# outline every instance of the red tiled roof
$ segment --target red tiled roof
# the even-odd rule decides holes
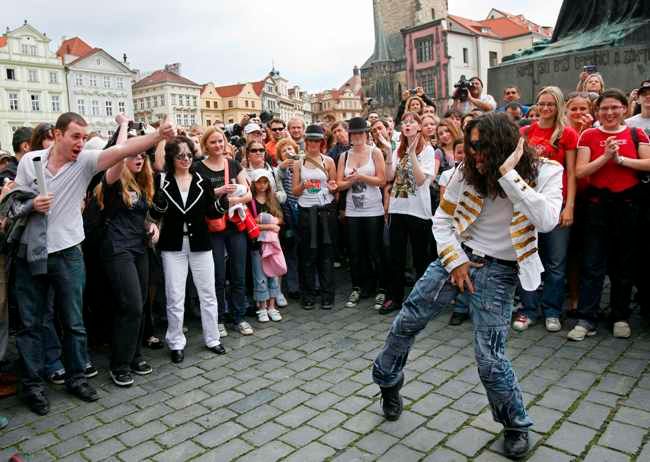
[[[260,80],[262,81],[252,82],[251,85],[252,85],[255,92],[258,96],[260,96],[263,90],[265,84],[265,80]]]
[[[5,47],[7,43],[7,38],[2,36],[0,36],[0,48]]]
[[[133,88],[138,88],[150,85],[155,84],[166,82],[195,86],[199,87],[199,85],[194,82],[175,73],[163,70],[156,70],[156,71],[144,78],[140,80],[133,85]]]
[[[231,85],[216,87],[215,88],[218,94],[222,97],[231,97],[236,96],[240,94],[245,84],[235,84]]]
[[[506,39],[534,32],[541,34],[548,35],[548,30],[532,22],[527,20],[521,15],[516,16],[512,15],[507,17],[477,21],[449,14],[449,18],[461,25],[463,27],[479,35],[502,39]]]
[[[63,41],[56,54],[62,59],[66,54],[75,56],[79,57],[84,56],[91,52],[94,49],[79,37],[75,37]]]

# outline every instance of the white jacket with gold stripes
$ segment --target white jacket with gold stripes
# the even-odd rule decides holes
[[[514,169],[498,180],[500,185],[513,205],[513,215],[509,225],[512,243],[518,262],[520,283],[525,290],[534,290],[541,284],[541,274],[544,270],[538,254],[537,232],[550,232],[558,225],[562,204],[562,183],[563,167],[557,162],[543,159],[541,163],[536,184],[528,185]],[[437,245],[438,254],[445,269],[449,272],[469,260],[461,246],[471,236],[473,224],[481,213],[484,199],[463,179],[462,167],[459,167],[447,186],[444,196],[433,218],[433,231]]]

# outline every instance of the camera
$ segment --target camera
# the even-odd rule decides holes
[[[240,148],[246,145],[246,140],[242,137],[238,135],[232,135],[229,139],[229,143],[235,147],[236,148]]]
[[[584,66],[583,67],[583,71],[587,73],[588,74],[593,74],[597,72],[597,66],[595,65],[586,65]]]
[[[128,124],[128,131],[135,131],[137,135],[144,135],[145,133],[145,124],[142,122],[129,121]]]
[[[409,92],[411,95],[415,95],[417,94],[417,90],[414,88],[412,89],[410,89]]]
[[[453,95],[453,99],[457,99],[463,102],[468,99],[469,92],[472,86],[469,80],[467,80],[465,75],[461,75],[459,80],[454,86],[455,90]]]

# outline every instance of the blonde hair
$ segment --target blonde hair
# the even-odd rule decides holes
[[[281,158],[282,152],[287,146],[292,146],[296,154],[298,154],[299,148],[297,144],[292,138],[288,137],[284,138],[277,142],[276,147],[276,156],[281,160],[286,160]]]
[[[151,206],[154,193],[153,173],[149,159],[144,153],[144,163],[141,171],[134,175],[124,162],[119,180],[121,185],[121,194],[123,203],[130,209],[133,205],[133,199],[130,192],[134,192],[140,197],[144,197],[148,206]],[[99,182],[94,191],[98,203],[101,210],[105,208],[103,190],[103,183]]]
[[[587,81],[588,81],[592,78],[596,78],[599,82],[601,87],[599,92],[598,90],[599,95],[603,93],[605,90],[605,83],[603,78],[601,74],[599,73],[592,73],[594,74],[589,74],[585,80],[580,82],[579,83],[577,87],[577,91],[587,91],[586,88]]]
[[[565,114],[566,111],[565,106],[565,102],[563,93],[561,89],[555,86],[549,86],[544,88],[537,94],[536,101],[536,107],[540,97],[545,94],[551,95],[554,98],[556,106],[556,113],[554,123],[554,130],[550,140],[550,144],[557,147],[557,143],[561,137],[566,125]]]
[[[200,139],[201,151],[207,155],[209,155],[206,145],[207,141],[212,134],[216,133],[220,134],[223,138],[225,143],[229,142],[228,141],[223,131],[217,127],[213,126],[209,126],[204,132]],[[225,149],[224,154],[225,156]]]
[[[420,105],[420,110],[416,113],[421,116],[423,112],[425,105],[425,104],[422,98],[416,95],[413,96],[409,97],[406,101],[404,108],[405,113],[406,112],[413,112],[410,108],[410,104],[415,100],[419,101]]]

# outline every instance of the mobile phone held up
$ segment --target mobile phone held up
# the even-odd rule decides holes
[[[593,74],[597,72],[597,66],[595,65],[586,65],[584,66],[583,67],[583,71],[587,73],[588,74]]]

